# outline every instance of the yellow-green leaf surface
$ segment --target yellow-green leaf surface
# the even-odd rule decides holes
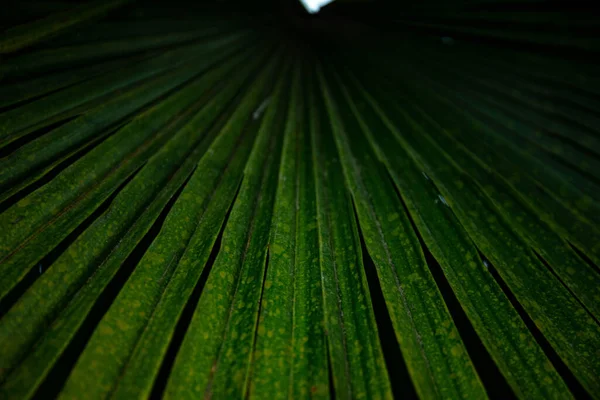
[[[386,174],[373,152],[369,150],[367,140],[358,133],[359,126],[346,103],[338,92],[330,92],[332,85],[327,85],[323,74],[321,74],[323,93],[326,99],[333,130],[345,175],[353,197],[361,227],[364,232],[366,245],[374,261],[399,344],[407,361],[407,366],[415,384],[418,393],[422,396],[458,397],[485,396],[485,392],[475,371],[441,295],[427,266],[418,240]]]
[[[117,240],[135,220],[153,198],[158,194],[162,184],[170,178],[179,165],[186,166],[185,173],[179,171],[175,174],[188,176],[191,168],[198,162],[198,157],[202,156],[214,138],[216,131],[222,127],[223,123],[218,121],[205,137],[195,135],[198,129],[206,129],[214,123],[215,111],[222,111],[243,82],[239,81],[222,88],[219,94],[208,100],[204,99],[190,107],[182,117],[189,119],[174,136],[160,151],[149,160],[127,187],[115,197],[106,214],[119,216],[118,221],[107,218],[100,218],[79,238],[71,245],[70,249],[56,260],[51,270],[35,283],[27,295],[23,296],[2,321],[2,337],[12,337],[19,331],[19,342],[12,341],[10,347],[6,347],[6,364],[15,359],[32,343],[41,328],[68,299],[90,275],[106,255],[110,253]],[[73,271],[70,267],[74,262],[87,267]],[[34,309],[28,304],[39,304]],[[90,246],[91,242],[102,245]],[[239,78],[245,77],[240,73]]]
[[[376,111],[381,112],[373,97],[358,88],[353,91],[347,90],[347,94],[361,95],[365,100],[354,106],[355,112],[360,113],[361,125],[378,155],[389,171],[415,224],[432,254],[436,257],[461,304],[491,355],[515,392],[525,397],[564,398],[570,396],[567,388],[510,303],[480,257],[465,231],[450,209],[440,201],[440,192],[427,174],[418,167],[391,134],[376,136],[374,132],[388,130],[384,124],[385,114],[378,118]]]
[[[166,398],[196,398],[200,397],[233,398],[243,397],[245,393],[265,275],[269,227],[271,222],[282,138],[282,129],[287,101],[284,88],[289,84],[289,62],[286,62],[273,93],[263,98],[269,105],[261,123],[255,144],[245,169],[243,181],[223,234],[221,248],[201,296],[175,364],[166,391]]]
[[[600,399],[600,81],[596,56],[600,51],[600,34],[591,3],[517,0],[332,1],[310,16],[299,0],[242,1],[21,0],[0,5],[0,399],[422,399]]]
[[[269,247],[269,267],[266,273],[256,344],[249,396],[259,399],[269,395],[279,399],[292,398],[328,398],[326,349],[322,320],[323,316],[320,274],[318,260],[318,238],[311,153],[308,146],[310,139],[304,104],[305,64],[300,60],[296,60],[292,78],[278,181]]]
[[[199,257],[207,259],[211,243],[206,243],[207,238],[215,238],[229,205],[222,198],[231,199],[239,184],[239,179],[256,131],[256,127],[247,127],[245,123],[248,119],[252,120],[252,111],[259,102],[259,97],[263,92],[262,82],[257,81],[230,121],[226,124],[198,164],[207,168],[197,168],[169,215],[161,232],[140,261],[143,268],[136,269],[100,323],[98,329],[90,340],[83,355],[79,359],[66,384],[62,397],[78,397],[85,386],[87,394],[95,393],[99,396],[108,395],[125,367],[130,353],[142,332],[141,328],[151,320],[161,297],[165,295],[172,277],[198,229],[208,229],[208,232],[199,232],[204,242]],[[113,359],[114,368],[104,370],[102,375],[90,373],[101,358]],[[260,72],[264,78],[270,69]],[[144,297],[139,297],[140,292],[144,293]],[[183,223],[179,218],[183,214]]]
[[[571,365],[578,378],[592,391],[597,383],[593,376],[597,373],[598,363],[594,355],[600,339],[600,328],[594,319],[567,289],[542,263],[526,245],[525,239],[512,229],[509,221],[512,216],[499,217],[490,199],[485,199],[484,192],[464,173],[458,172],[452,160],[444,160],[442,149],[433,144],[426,130],[415,122],[404,110],[396,108],[387,115],[394,115],[395,125],[388,119],[388,127],[393,130],[410,154],[417,155],[425,173],[436,182],[440,190],[440,203],[452,207],[475,243],[496,267],[517,298],[521,297],[523,306],[528,310],[541,331],[548,331],[547,338],[564,358],[565,362]],[[410,130],[418,133],[414,135],[401,135],[399,130]],[[576,328],[578,341],[574,343],[571,332]],[[579,346],[579,351],[573,351],[574,346]],[[557,303],[553,301],[558,298],[563,299]]]
[[[379,339],[368,286],[363,268],[362,255],[350,193],[345,189],[343,172],[338,158],[323,99],[313,77],[312,91],[309,95],[309,114],[317,206],[317,223],[319,231],[319,257],[323,290],[324,324],[327,334],[330,366],[337,397],[344,399],[363,398],[385,399],[391,397],[391,389]]]

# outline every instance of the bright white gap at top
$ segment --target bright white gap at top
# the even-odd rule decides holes
[[[309,13],[317,13],[320,9],[323,6],[333,1],[334,0],[301,0],[301,1]]]

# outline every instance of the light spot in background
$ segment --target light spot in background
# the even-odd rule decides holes
[[[309,13],[317,13],[320,9],[323,6],[333,1],[334,0],[301,0],[301,1]]]

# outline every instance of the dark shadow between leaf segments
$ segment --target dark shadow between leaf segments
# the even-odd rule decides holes
[[[56,398],[63,387],[71,371],[88,342],[98,324],[106,313],[133,271],[149,247],[160,231],[168,214],[192,175],[193,171],[168,202],[149,230],[125,260],[111,281],[104,289],[89,312],[86,318],[61,355],[34,394],[33,399],[41,399]]]
[[[500,276],[491,262],[486,258],[484,254],[479,251],[479,255],[482,260],[486,262],[489,271],[522,319],[538,344],[555,368],[558,373],[564,381],[567,386],[576,399],[580,399],[591,400],[591,396],[586,391],[549,343],[518,301],[507,285]]]
[[[65,125],[78,117],[77,115],[64,118],[37,129],[11,142],[0,148],[0,158],[3,158],[9,155],[23,146],[64,125]]]
[[[588,264],[591,268],[595,270],[596,273],[600,274],[600,267],[593,262],[588,256],[575,245],[570,242],[567,241],[568,245],[573,249],[578,256]]]
[[[380,286],[375,264],[369,254],[365,243],[363,234],[359,222],[355,204],[353,199],[353,210],[361,245],[362,259],[366,277],[370,293],[372,305],[378,330],[379,339],[381,346],[389,377],[394,398],[412,400],[418,399],[417,394],[395,335],[390,315]]]
[[[98,218],[108,209],[116,197],[135,176],[141,170],[141,166],[124,180],[114,192],[91,214],[69,234],[53,249],[30,269],[29,271],[21,280],[5,297],[0,300],[0,318],[4,316],[9,310],[18,300],[34,283],[41,275],[45,273],[70,245]]]
[[[329,387],[329,393],[330,399],[336,399],[336,394],[334,380],[333,371],[331,362],[330,349],[328,341],[324,341],[326,342],[326,350],[328,355],[327,360],[328,377]]]
[[[258,309],[256,325],[254,330],[250,364],[249,366],[247,388],[244,396],[245,400],[250,398],[250,391],[251,385],[249,384],[252,380],[252,370],[254,363],[254,354],[258,337],[258,327],[260,323],[260,318],[262,310],[264,291],[267,274],[270,258],[270,249],[267,247],[267,251],[262,281],[261,293],[259,301],[259,309]]]
[[[582,169],[578,166],[567,160],[545,150],[543,150],[547,153],[548,157],[552,159],[565,168],[573,174],[578,174],[586,180],[592,183],[597,187],[600,185],[600,179],[592,173]],[[588,152],[590,154],[586,154],[586,156],[598,159],[598,157],[594,153]],[[566,140],[561,137],[562,142]]]
[[[27,105],[43,98],[54,94],[64,89],[75,85],[77,83],[57,88],[41,94],[36,95],[26,99],[22,100],[0,107],[0,115],[2,114]],[[19,82],[20,81],[7,82],[8,89],[12,89],[11,88],[10,84],[21,83],[27,80],[23,79]]]
[[[190,296],[187,301],[183,311],[177,322],[176,327],[154,382],[150,396],[151,399],[158,399],[162,398],[171,371],[177,355],[185,337],[188,328],[191,322],[203,290],[218,254],[220,249],[224,232],[232,210],[242,185],[242,179],[231,202],[216,239],[211,250],[209,257],[199,278]]]
[[[84,156],[103,142],[109,137],[117,131],[112,131],[101,137],[85,144],[73,154],[55,166],[49,171],[37,179],[21,189],[0,203],[0,214],[36,190],[50,182],[64,170]],[[43,166],[39,168],[42,169],[47,166]],[[35,169],[32,173],[36,173]],[[10,189],[9,185],[6,189]]]
[[[428,249],[398,189],[386,168],[390,183],[393,187],[402,206],[405,214],[408,218],[413,230],[419,241],[427,264],[454,322],[471,360],[483,384],[490,399],[513,399],[517,398],[482,342],[459,302],[444,274],[443,270],[435,258]]]
[[[532,249],[535,255],[538,259],[561,284],[569,293],[579,304],[596,323],[596,324],[600,325],[600,323],[592,313],[575,294],[567,285],[559,275],[555,271],[549,263],[544,259],[542,255],[537,252],[537,251]]]

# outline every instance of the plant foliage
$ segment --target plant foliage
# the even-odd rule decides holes
[[[587,57],[599,50],[597,30],[584,12],[536,5],[536,19],[510,9],[516,5],[492,0],[498,12],[485,11],[480,0],[443,5],[431,1],[398,11],[391,2],[332,3],[319,18],[301,14],[295,1],[251,10],[241,2],[190,5],[186,12],[169,5],[115,0],[83,3],[27,1],[6,9],[0,23],[0,226],[0,398],[248,398],[255,399],[304,398],[381,399],[406,397],[462,399],[503,398],[535,399],[600,398],[600,84],[597,67]]]

